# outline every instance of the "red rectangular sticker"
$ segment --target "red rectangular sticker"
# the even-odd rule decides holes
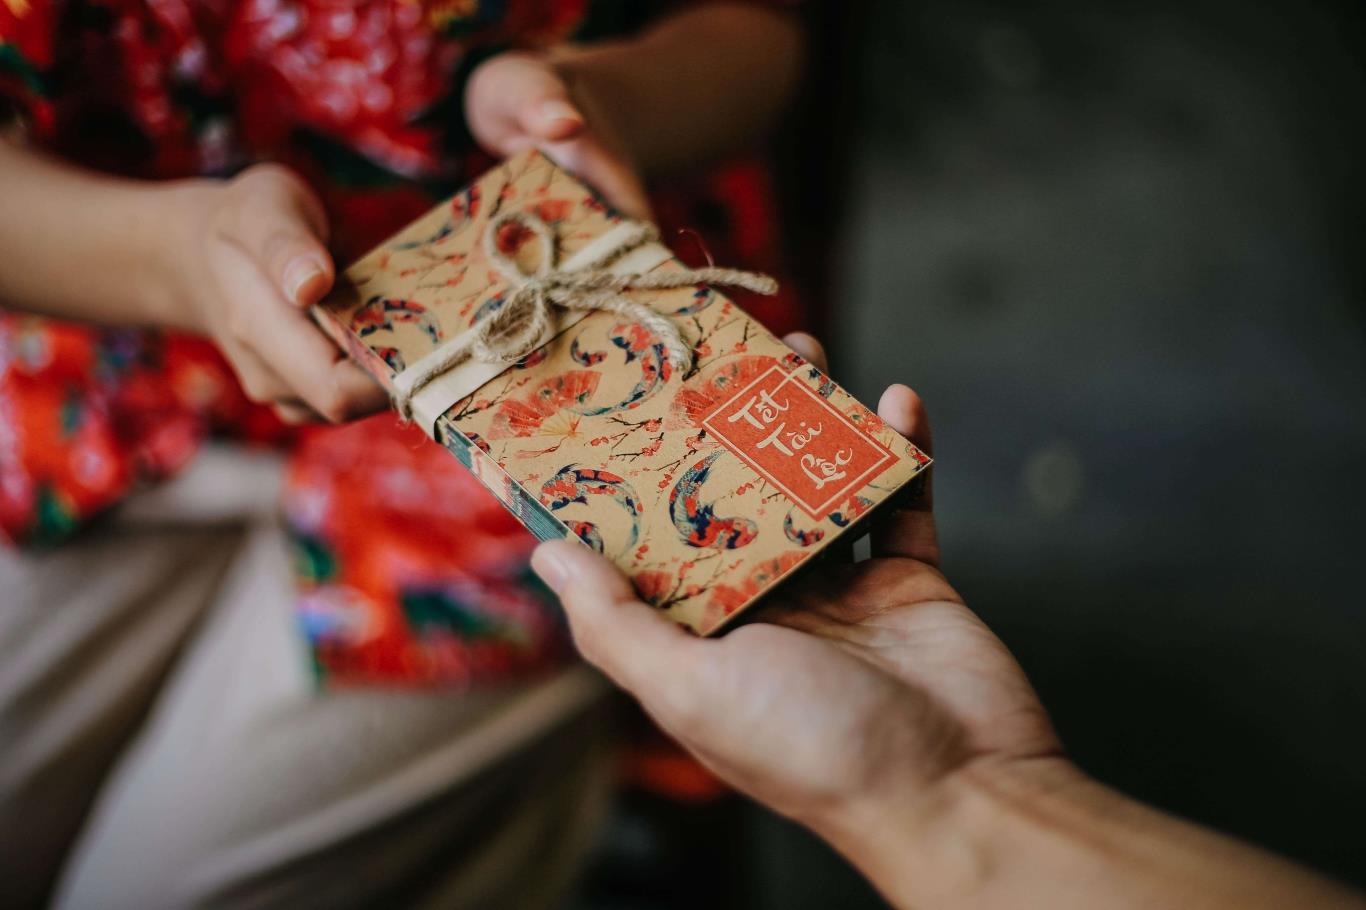
[[[815,519],[822,520],[851,494],[861,489],[894,459],[892,453],[842,414],[800,378],[776,365],[707,415],[701,423],[708,432]]]

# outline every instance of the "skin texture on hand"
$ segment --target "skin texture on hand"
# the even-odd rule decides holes
[[[321,205],[300,179],[275,164],[252,167],[233,180],[133,181],[76,168],[29,149],[0,142],[0,252],[27,267],[0,270],[0,299],[8,306],[61,317],[113,325],[154,326],[189,330],[209,335],[221,348],[252,399],[273,404],[285,420],[346,420],[387,406],[383,390],[339,351],[310,320],[305,310],[330,290],[335,270],[326,248],[327,226]]]
[[[610,564],[572,542],[555,542],[539,549],[533,564],[564,599],[577,643],[587,658],[636,696],[651,715],[726,780],[787,815],[818,826],[888,793],[924,793],[980,756],[1036,757],[1060,751],[1045,714],[1011,655],[968,609],[937,568],[938,548],[927,486],[919,499],[889,518],[873,535],[874,558],[861,563],[832,566],[787,591],[749,623],[716,640],[696,639],[638,600],[628,582]],[[888,424],[927,450],[931,445],[921,400],[905,386],[892,386],[883,396],[878,413]],[[789,338],[789,344],[811,350],[811,339]]]
[[[898,907],[1363,907],[1360,897],[1271,855],[1139,805],[1089,779],[1066,760],[1041,703],[1007,649],[968,608],[938,569],[939,552],[928,485],[920,498],[886,518],[872,534],[872,557],[864,562],[827,565],[786,592],[784,600],[720,639],[698,639],[638,600],[629,582],[606,560],[573,540],[542,544],[532,565],[562,599],[579,651],[640,702],[658,723],[731,785],[812,828],[848,857]],[[883,395],[877,411],[888,424],[928,451],[929,429],[920,399],[906,386],[891,386]],[[789,336],[788,344],[821,365],[820,348],[807,336]]]
[[[212,337],[228,359],[250,398],[272,404],[282,418],[293,423],[321,419],[340,423],[387,407],[385,392],[319,331],[306,312],[328,292],[334,279],[334,266],[326,248],[328,227],[322,206],[306,185],[287,169],[261,164],[230,181],[187,183],[177,198],[175,241],[177,245],[176,297],[184,302],[188,326]]]
[[[254,167],[234,181],[133,181],[72,167],[0,137],[0,252],[26,268],[0,270],[0,298],[6,306],[66,318],[116,325],[164,326],[205,332],[221,346],[251,398],[272,403],[286,420],[349,419],[386,406],[380,388],[338,354],[300,312],[329,289],[335,269],[323,246],[327,232],[316,202],[294,177],[276,166]],[[795,87],[802,39],[794,17],[751,5],[718,3],[680,12],[623,41],[556,49],[548,55],[502,54],[480,65],[465,88],[469,127],[482,146],[496,154],[511,154],[534,143],[595,186],[626,215],[649,216],[640,174],[696,165],[738,151],[763,131]],[[708,47],[707,66],[697,66],[697,47]]]
[[[545,53],[505,52],[484,62],[471,73],[464,96],[468,127],[478,143],[490,153],[507,156],[535,145],[601,192],[614,207],[636,218],[650,217],[643,178],[692,169],[747,149],[766,132],[793,93],[800,74],[803,38],[797,16],[748,2],[697,4],[656,21],[637,35],[614,41],[557,47]]]

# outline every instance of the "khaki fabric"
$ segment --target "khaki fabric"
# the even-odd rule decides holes
[[[580,665],[530,683],[460,693],[365,690],[318,692],[294,621],[285,542],[272,516],[278,465],[213,450],[187,476],[139,501],[81,540],[45,554],[0,552],[0,907],[122,908],[355,906],[552,907],[561,899],[596,829],[608,796],[607,728],[601,679]]]

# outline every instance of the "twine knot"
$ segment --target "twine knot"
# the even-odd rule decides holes
[[[624,296],[626,290],[661,290],[708,284],[738,287],[768,296],[776,292],[777,284],[770,276],[746,271],[713,267],[619,274],[606,269],[615,260],[646,243],[659,241],[655,227],[642,222],[624,222],[619,241],[573,270],[562,270],[558,264],[553,231],[540,217],[527,213],[507,212],[488,223],[483,238],[485,256],[513,288],[503,305],[407,372],[394,396],[396,409],[405,420],[411,419],[411,398],[436,378],[472,359],[498,364],[514,364],[545,343],[555,324],[555,309],[612,312],[645,328],[658,339],[675,371],[685,372],[693,366],[693,352],[672,320],[649,306]],[[533,237],[541,250],[535,271],[528,271],[498,247],[498,235],[509,226],[518,226]]]

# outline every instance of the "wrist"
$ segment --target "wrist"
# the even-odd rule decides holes
[[[204,315],[196,304],[204,289],[195,287],[196,267],[203,257],[204,214],[221,188],[220,181],[193,178],[162,183],[144,197],[144,262],[140,271],[142,282],[138,292],[140,304],[139,321],[145,324],[206,334],[209,329]]]
[[[1025,905],[1060,908],[1186,906],[1242,908],[1313,907],[1363,907],[1360,897],[1334,883],[1251,847],[1141,805],[1091,779],[1061,756],[1015,760],[977,759],[916,798],[919,813],[905,813],[906,802],[893,798],[873,803],[826,836],[897,906],[1007,908]]]
[[[0,196],[6,200],[5,216],[0,218],[0,254],[24,267],[7,269],[0,277],[0,297],[8,306],[49,316],[113,326],[179,325],[184,321],[178,302],[176,274],[189,260],[182,251],[185,244],[181,200],[188,182],[160,182],[125,179],[74,167],[32,149],[0,142]]]
[[[909,780],[850,801],[813,823],[813,827],[864,873],[895,906],[1011,906],[1010,882],[1018,877],[1018,864],[1029,863],[1035,847],[1049,849],[1042,841],[1060,833],[1058,820],[1081,814],[1091,792],[1101,790],[1064,757],[1005,760],[979,759],[928,786]]]

